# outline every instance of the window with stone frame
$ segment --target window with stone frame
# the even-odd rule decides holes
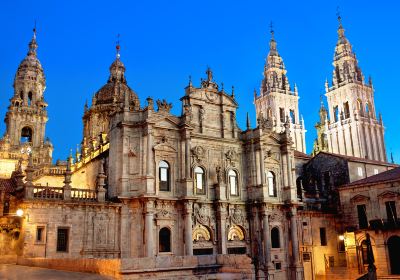
[[[359,204],[361,205],[357,205],[357,211],[358,217],[359,229],[364,229],[368,228],[368,220],[366,210],[366,205],[364,204]]]
[[[36,231],[36,241],[37,243],[41,243],[45,241],[45,227],[43,226],[37,226]]]
[[[169,228],[165,227],[164,227],[160,229],[159,234],[159,252],[171,252],[171,232]]]
[[[275,227],[271,229],[271,247],[274,248],[280,248],[280,235],[279,228],[277,227]]]
[[[277,197],[277,192],[276,181],[275,174],[271,171],[267,171],[266,174],[266,178],[268,186],[268,195],[271,197]]]
[[[393,225],[395,225],[397,222],[397,216],[396,205],[395,201],[386,201],[385,203],[386,209],[386,213],[388,222]]]
[[[294,125],[295,123],[295,114],[294,110],[290,110],[290,115],[291,121]]]
[[[169,165],[165,160],[164,162],[163,160],[159,162],[159,190],[162,191],[170,191],[170,169]]]
[[[238,179],[237,172],[233,170],[229,170],[228,175],[228,179],[230,191],[230,195],[233,196],[237,196],[239,195],[238,184]]]
[[[56,251],[59,252],[68,252],[69,238],[69,229],[67,228],[58,228],[57,231],[57,246]]]
[[[347,101],[343,103],[344,117],[346,119],[350,118],[350,110],[348,101]]]
[[[280,122],[284,123],[285,121],[285,113],[284,108],[279,108],[279,110]]]
[[[340,118],[339,109],[339,107],[338,106],[334,106],[333,108],[334,114],[334,122],[338,122]]]
[[[198,166],[194,169],[194,177],[195,188],[196,194],[205,194],[206,190],[205,189],[205,174],[204,169]]]

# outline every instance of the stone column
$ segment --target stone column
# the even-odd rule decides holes
[[[193,204],[191,201],[187,201],[184,208],[185,228],[184,236],[185,240],[185,255],[189,256],[193,255],[193,248],[192,229],[192,208]]]
[[[218,254],[227,254],[227,244],[226,223],[226,219],[227,215],[226,208],[227,204],[225,203],[218,203],[217,210],[217,221],[218,237],[219,241],[218,246]]]
[[[121,214],[121,232],[120,230],[121,236],[121,241],[120,239],[121,247],[121,258],[126,258],[130,257],[130,248],[129,244],[130,232],[129,213],[129,210],[126,199],[122,201]]]
[[[146,202],[145,211],[145,241],[146,247],[145,245],[146,251],[146,257],[153,257],[154,255],[154,200],[150,200]]]
[[[261,148],[260,146],[260,164],[261,182],[262,180],[261,184],[265,184],[266,182],[265,175],[265,171],[264,156],[264,152],[263,152],[261,144],[260,143]]]
[[[188,179],[190,178],[190,158],[191,152],[190,137],[190,133],[188,130],[185,134],[185,178]]]
[[[297,232],[297,209],[293,206],[291,210],[290,225],[290,229],[292,244],[293,264],[294,266],[298,266],[299,264],[299,244]]]
[[[154,162],[153,152],[152,148],[153,144],[152,130],[151,127],[148,127],[147,134],[147,151],[146,172],[148,176],[153,176],[153,160]]]
[[[263,235],[264,243],[265,259],[265,263],[267,266],[268,270],[273,269],[273,265],[271,261],[271,246],[270,233],[269,220],[268,213],[266,207],[265,205],[262,213],[263,219]]]

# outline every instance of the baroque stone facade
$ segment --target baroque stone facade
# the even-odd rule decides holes
[[[342,226],[342,209],[352,210],[342,202],[341,186],[371,175],[396,167],[384,162],[387,158],[365,159],[364,154],[351,156],[322,152],[333,145],[330,139],[326,110],[321,116],[322,142],[318,141],[314,158],[305,154],[305,129],[299,113],[297,86],[292,91],[272,33],[260,95],[255,94],[255,105],[258,121],[256,128],[251,127],[249,121],[245,130],[239,128],[236,117],[237,103],[234,92],[228,93],[218,85],[210,68],[198,85],[189,82],[181,98],[182,114],[177,116],[171,113],[172,104],[163,99],[140,101],[136,93],[128,85],[118,45],[116,58],[110,67],[109,81],[93,96],[91,105],[85,104],[83,118],[84,129],[82,142],[74,157],[70,155],[67,161],[51,164],[52,145],[43,138],[47,119],[43,98],[44,74],[36,54],[36,34],[31,40],[28,56],[19,67],[14,85],[15,93],[6,116],[7,131],[1,141],[0,166],[7,166],[0,179],[1,220],[0,231],[0,250],[7,256],[19,255],[18,263],[94,271],[125,279],[170,279],[175,278],[196,279],[208,276],[230,279],[312,279],[332,273],[333,268],[353,267],[351,247],[342,247],[340,236],[354,232]],[[339,25],[339,45],[347,42]],[[358,173],[360,166],[365,173],[360,177]],[[81,265],[73,267],[78,258]]]

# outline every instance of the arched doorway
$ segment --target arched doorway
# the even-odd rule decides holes
[[[169,228],[163,227],[159,232],[159,252],[171,252],[171,232]]]
[[[390,268],[391,274],[399,274],[400,276],[400,237],[398,236],[393,236],[388,239],[387,243],[389,254]]]

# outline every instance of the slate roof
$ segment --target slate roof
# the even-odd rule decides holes
[[[357,157],[344,155],[332,153],[322,151],[317,154],[317,155],[321,154],[325,154],[328,155],[342,158],[349,161],[359,162],[373,164],[377,165],[381,165],[393,167],[398,167],[399,165],[392,163],[379,161],[368,159],[361,158]]]

